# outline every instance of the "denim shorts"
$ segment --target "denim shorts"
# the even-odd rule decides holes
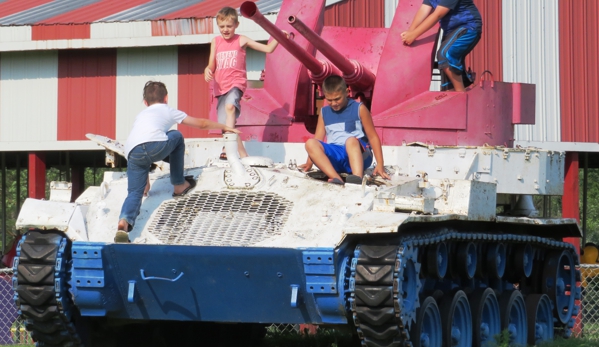
[[[240,114],[240,100],[243,94],[243,93],[238,87],[234,87],[226,93],[217,97],[217,110],[218,122],[222,124],[226,124],[227,113],[226,112],[225,107],[227,104],[231,104],[235,106],[235,119],[239,118]]]

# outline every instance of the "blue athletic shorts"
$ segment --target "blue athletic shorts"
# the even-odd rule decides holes
[[[345,145],[330,144],[320,141],[324,148],[325,154],[329,159],[335,170],[339,173],[347,173],[351,174],[352,172],[349,162],[349,160]],[[372,151],[370,145],[366,142],[359,139],[362,148],[363,164],[365,169],[371,166],[373,160],[373,156]]]
[[[447,35],[444,34],[443,40],[437,52],[438,67],[440,71],[448,67],[456,73],[460,73],[464,71],[464,58],[477,44],[481,37],[481,32],[460,27]]]

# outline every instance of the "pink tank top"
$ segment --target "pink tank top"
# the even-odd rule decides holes
[[[215,37],[215,52],[216,66],[214,80],[214,90],[215,96],[223,95],[234,87],[238,88],[243,92],[245,92],[247,85],[246,58],[246,50],[240,46],[240,35],[235,35],[230,40],[226,40],[220,36]]]

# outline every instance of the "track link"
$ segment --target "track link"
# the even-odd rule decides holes
[[[399,291],[397,278],[402,264],[403,246],[378,246],[360,245],[356,247],[355,254],[351,267],[350,291],[351,293],[350,302],[354,323],[363,346],[374,347],[406,347],[411,346],[407,330],[401,318],[401,304],[398,300]]]
[[[451,243],[472,242],[501,242],[512,245],[529,244],[550,254],[550,250],[568,251],[576,268],[575,275],[575,282],[580,282],[579,262],[574,247],[568,243],[540,237],[508,234],[493,234],[460,232],[447,230],[439,233],[423,233],[417,236],[406,236],[399,239],[397,245],[379,246],[362,244],[357,246],[351,263],[349,279],[349,295],[348,299],[354,323],[363,346],[370,347],[408,347],[413,346],[409,339],[409,329],[416,316],[416,311],[419,306],[418,296],[421,285],[419,278],[421,265],[417,260],[418,251],[439,242]],[[568,289],[576,302],[572,310],[573,317],[561,327],[564,337],[569,337],[574,320],[580,309],[576,301],[580,300],[580,286],[574,286]],[[559,323],[555,328],[560,328]]]
[[[68,295],[68,287],[71,243],[62,233],[54,231],[30,231],[23,237],[17,248],[17,254],[14,265],[13,288],[16,292],[15,301],[21,316],[25,321],[25,326],[39,346],[50,346],[73,347],[83,346],[71,318],[71,312],[72,304]]]

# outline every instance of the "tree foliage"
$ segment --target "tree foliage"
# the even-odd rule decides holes
[[[6,227],[7,248],[11,247],[13,241],[17,233],[15,226],[20,208],[28,196],[28,184],[27,179],[28,173],[28,169],[21,169],[19,174],[15,169],[6,169],[6,200],[4,201],[6,208],[6,221],[3,220],[3,216],[0,212],[0,230]],[[91,186],[98,185],[102,182],[105,171],[121,171],[125,169],[97,168],[86,167],[84,171],[84,190]],[[46,170],[46,177],[45,198],[49,200],[50,192],[50,182],[55,181],[64,181],[68,179],[66,170],[53,167]],[[2,240],[0,237],[0,251],[2,248]],[[0,169],[0,180],[3,173]],[[2,187],[0,184],[0,195],[2,192]],[[20,199],[17,198],[17,192],[20,197]],[[21,176],[19,181],[17,175]]]

